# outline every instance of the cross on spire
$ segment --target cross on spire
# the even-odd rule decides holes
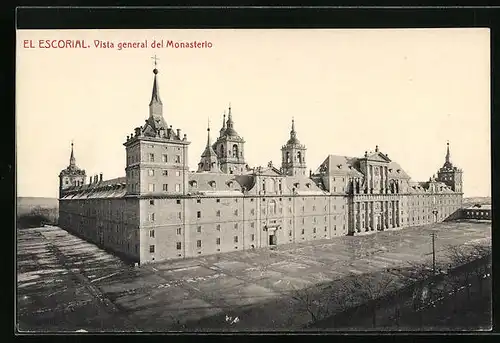
[[[160,59],[156,57],[156,53],[153,57],[151,57],[154,61],[154,65],[156,69],[157,64],[157,60],[158,60]]]

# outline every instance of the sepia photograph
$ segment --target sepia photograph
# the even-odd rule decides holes
[[[173,332],[303,332],[488,331],[492,330],[490,92],[490,29],[477,28],[438,28],[434,29],[288,29],[16,30],[16,57],[16,327],[19,333]]]

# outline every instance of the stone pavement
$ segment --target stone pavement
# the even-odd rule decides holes
[[[284,245],[273,250],[265,249],[242,251],[178,261],[132,267],[94,245],[78,238],[57,227],[17,230],[18,327],[24,331],[74,331],[80,329],[95,331],[244,330],[281,330],[296,329],[307,323],[308,315],[298,311],[289,294],[291,290],[338,279],[352,273],[359,274],[378,271],[410,262],[429,260],[432,247],[430,235],[431,231],[437,231],[436,245],[437,259],[444,259],[446,246],[491,239],[491,223],[465,222],[447,222],[430,226],[406,228],[401,230],[380,232],[373,235],[335,238],[335,239]],[[231,323],[236,316],[239,322]]]

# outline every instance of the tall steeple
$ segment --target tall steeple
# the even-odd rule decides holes
[[[300,142],[297,138],[297,134],[295,130],[295,122],[293,117],[292,122],[290,134],[290,137],[286,144],[282,148],[282,170],[285,175],[292,176],[305,176],[307,167],[305,159],[306,151],[306,147],[300,143]]]
[[[153,72],[154,76],[151,100],[149,104],[149,117],[146,121],[146,124],[143,129],[144,134],[148,136],[159,137],[163,137],[165,136],[170,137],[174,136],[173,132],[169,132],[167,125],[163,116],[163,106],[162,102],[160,98],[158,80],[158,75],[157,62],[158,58],[154,55],[154,67]]]
[[[299,140],[297,139],[297,135],[295,129],[294,118],[292,118],[292,124],[290,134],[290,138],[287,143],[288,144],[300,144]]]
[[[157,103],[161,105],[162,105],[162,103],[159,94],[159,89],[157,77],[158,72],[159,72],[157,68],[155,68],[153,69],[154,77],[152,93],[152,97],[150,103],[150,107],[153,103]]]
[[[222,127],[220,131],[220,136],[223,136],[225,134],[226,128],[226,113],[224,110],[223,119],[223,123]]]
[[[74,156],[73,144],[73,140],[71,143],[71,147],[70,162],[70,167],[76,167],[76,160]]]
[[[451,163],[450,160],[450,155],[449,142],[447,142],[447,151],[445,159],[446,164],[447,163]]]
[[[204,151],[201,156],[201,159],[198,165],[198,172],[208,171],[209,172],[221,172],[218,166],[218,162],[217,155],[213,148],[211,143],[210,132],[210,123],[208,120],[207,131],[207,143]]]
[[[228,114],[227,125],[227,129],[225,130],[225,134],[228,136],[238,136],[238,134],[234,128],[234,124],[232,116],[231,107],[231,103],[229,103]]]

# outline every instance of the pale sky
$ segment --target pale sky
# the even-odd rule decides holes
[[[74,139],[76,163],[90,175],[102,172],[107,179],[125,175],[125,139],[147,119],[153,79],[153,54],[158,56],[159,86],[166,122],[189,136],[189,167],[195,171],[206,142],[206,125],[210,118],[213,140],[221,127],[223,112],[231,101],[235,129],[245,140],[245,157],[249,166],[266,165],[269,160],[279,167],[281,160],[281,147],[289,137],[291,118],[295,118],[297,137],[307,148],[306,160],[309,169],[315,170],[329,154],[361,157],[366,150],[374,150],[376,145],[398,163],[416,181],[426,181],[444,164],[446,141],[450,141],[452,163],[464,170],[464,196],[490,196],[491,183],[490,146],[490,35],[488,29],[428,29],[388,30],[114,30],[18,31],[17,44],[16,89],[17,188],[18,196],[58,197],[58,173],[69,164],[70,144]],[[146,40],[211,41],[212,49],[116,49],[119,41],[141,41]],[[39,39],[82,39],[93,47],[87,49],[25,49],[22,42],[31,38],[36,45]],[[95,39],[113,41],[115,48],[98,49],[93,46]]]

